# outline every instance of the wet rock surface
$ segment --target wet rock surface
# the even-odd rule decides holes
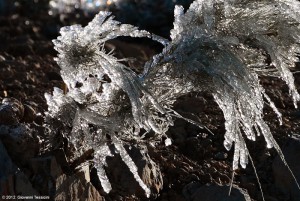
[[[22,1],[19,7],[0,17],[0,172],[0,195],[34,194],[48,197],[53,200],[106,200],[110,201],[125,200],[129,201],[146,200],[144,193],[132,177],[128,169],[118,157],[108,159],[106,169],[113,185],[113,191],[109,194],[104,193],[98,183],[91,163],[85,164],[90,161],[93,153],[89,151],[81,155],[78,160],[70,161],[66,139],[61,139],[65,144],[58,144],[57,149],[51,150],[47,145],[46,131],[43,127],[44,114],[47,109],[44,93],[52,91],[54,86],[66,90],[65,86],[59,74],[59,68],[53,59],[56,55],[51,40],[57,37],[59,27],[65,24],[78,23],[86,24],[90,19],[84,18],[73,18],[67,22],[55,17],[45,16],[46,10],[30,8],[30,1]],[[147,146],[148,154],[138,152],[135,148],[128,150],[138,167],[140,175],[153,192],[152,197],[148,200],[175,201],[201,200],[208,194],[212,201],[213,196],[223,195],[221,200],[232,200],[234,197],[227,197],[232,174],[232,150],[227,152],[223,146],[224,134],[224,119],[221,111],[208,93],[190,93],[178,99],[174,107],[182,115],[202,123],[208,129],[200,129],[182,120],[176,120],[174,127],[169,128],[168,137],[172,138],[173,145],[166,147],[163,142],[155,147]],[[265,111],[265,119],[268,123],[277,141],[281,147],[285,144],[284,153],[287,157],[287,161],[299,182],[299,138],[291,138],[288,134],[300,134],[300,124],[299,111],[294,108],[287,88],[281,80],[273,78],[263,78],[262,83],[266,88],[268,95],[273,99],[283,115],[283,123],[281,127],[271,109],[266,106]],[[267,150],[263,137],[259,137],[255,143],[247,142],[248,147],[256,168],[266,200],[274,201],[299,200],[299,190],[295,188],[295,183],[274,150]],[[119,39],[108,44],[108,48],[120,49],[116,54],[120,57],[137,57],[137,61],[131,61],[127,64],[138,73],[141,69],[142,64],[154,54],[160,51],[161,47],[146,40],[131,41]],[[232,192],[238,199],[247,200],[247,196],[239,188],[245,189],[252,200],[258,201],[262,199],[253,169],[250,165],[245,169],[236,170],[233,182],[236,187]],[[295,77],[296,87],[300,86],[300,74],[296,73]],[[20,169],[16,174],[13,169]]]

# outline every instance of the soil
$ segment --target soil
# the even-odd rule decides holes
[[[175,110],[188,117],[197,117],[213,134],[206,129],[201,129],[181,120],[177,120],[174,127],[170,128],[168,134],[173,140],[173,145],[167,147],[162,144],[154,149],[149,146],[149,155],[161,168],[163,179],[163,189],[159,196],[152,200],[185,200],[182,193],[185,186],[193,181],[202,184],[219,184],[223,185],[232,183],[247,190],[252,200],[261,200],[261,195],[253,169],[249,164],[246,169],[238,169],[232,182],[232,168],[233,151],[226,151],[223,145],[225,131],[223,113],[207,92],[189,94],[178,99],[175,105]],[[65,88],[64,84],[59,73],[59,67],[53,59],[57,54],[53,48],[51,40],[57,38],[59,28],[69,23],[78,23],[85,24],[91,19],[83,16],[79,18],[56,16],[49,16],[44,10],[33,9],[32,5],[28,5],[23,3],[0,17],[0,101],[6,97],[12,97],[32,107],[38,115],[34,120],[35,124],[42,125],[44,116],[47,106],[43,93],[51,93],[54,87]],[[262,77],[261,81],[266,90],[279,109],[283,116],[283,125],[279,125],[276,116],[267,105],[265,109],[265,119],[280,146],[284,145],[286,141],[291,135],[300,133],[300,111],[294,108],[287,86],[279,79]],[[275,190],[272,169],[272,162],[277,155],[274,149],[267,149],[263,137],[259,137],[255,143],[247,141],[248,146],[258,174],[266,200],[281,200],[282,195]],[[127,64],[138,71],[139,67],[154,54],[161,50],[160,46],[145,40],[135,40],[119,39],[108,44],[117,47],[119,57],[134,57],[138,60]],[[102,195],[108,200],[115,200],[118,195],[118,191],[110,195]],[[300,89],[300,74],[294,73],[297,88]],[[123,200],[142,200],[144,199],[134,196],[122,197]],[[170,28],[170,23],[165,26]],[[158,36],[160,31],[156,29]],[[299,69],[299,65],[295,70]]]

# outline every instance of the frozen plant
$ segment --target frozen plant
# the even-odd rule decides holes
[[[61,68],[61,75],[68,89],[68,93],[64,93],[61,89],[55,88],[53,94],[45,94],[48,105],[48,119],[57,119],[63,123],[63,127],[67,127],[72,128],[70,132],[64,132],[64,137],[68,138],[74,149],[81,153],[87,149],[93,149],[95,158],[94,162],[101,182],[105,191],[109,192],[111,188],[104,170],[103,165],[105,165],[105,157],[111,156],[111,152],[107,147],[110,142],[115,145],[114,147],[148,196],[150,195],[150,191],[141,179],[137,173],[137,169],[132,160],[123,147],[123,143],[133,141],[141,141],[146,133],[154,131],[158,134],[157,139],[166,132],[169,124],[173,124],[172,119],[165,109],[171,107],[171,102],[165,102],[164,105],[157,102],[158,99],[152,95],[148,88],[144,86],[143,79],[123,64],[110,53],[106,53],[104,47],[104,43],[119,36],[142,37],[149,37],[166,45],[166,40],[151,34],[146,31],[140,31],[136,27],[126,24],[121,24],[113,19],[109,12],[100,12],[85,28],[78,25],[62,28],[60,32],[61,36],[54,40],[55,48],[59,53],[56,60]],[[53,125],[51,133],[55,133],[57,129]],[[143,128],[144,133],[140,132]]]
[[[136,167],[124,148],[123,144],[129,142],[139,143],[160,140],[173,122],[173,117],[184,118],[171,109],[176,99],[184,94],[195,91],[207,91],[211,93],[224,114],[226,131],[225,135],[224,146],[229,151],[234,143],[233,169],[237,170],[239,163],[244,169],[248,163],[249,153],[245,142],[246,138],[254,141],[259,134],[264,136],[268,148],[274,147],[282,159],[286,163],[280,148],[274,139],[268,126],[263,119],[263,108],[266,101],[277,115],[280,123],[282,122],[280,113],[259,82],[259,75],[275,76],[280,78],[287,83],[296,108],[300,97],[294,84],[294,79],[290,70],[298,60],[296,56],[299,52],[300,22],[300,2],[292,0],[274,1],[262,0],[258,1],[250,0],[195,0],[185,13],[182,6],[176,6],[174,28],[171,32],[171,42],[127,24],[121,24],[113,19],[108,12],[101,12],[85,27],[75,25],[61,29],[61,36],[54,40],[55,48],[59,53],[57,61],[61,69],[61,75],[68,88],[66,92],[56,88],[53,95],[45,94],[49,108],[48,118],[57,118],[66,126],[72,128],[70,132],[63,133],[76,149],[81,149],[85,143],[94,150],[95,164],[101,182],[105,191],[109,192],[111,188],[103,167],[105,163],[105,157],[112,155],[107,145],[111,142],[134,176],[149,197],[150,192],[137,173]],[[152,60],[145,64],[143,73],[139,76],[103,48],[105,42],[118,36],[147,37],[160,42],[165,46],[162,53],[154,56]],[[155,138],[144,140],[144,136],[150,132],[155,132]],[[201,126],[194,121],[186,120]],[[171,143],[167,138],[166,145]]]

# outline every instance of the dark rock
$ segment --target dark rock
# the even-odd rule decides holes
[[[63,172],[69,174],[67,173],[71,174],[70,166],[69,166],[65,153],[63,149],[56,149],[52,151],[51,150],[51,154],[56,157],[55,158],[57,162],[60,166]]]
[[[15,195],[28,196],[38,196],[40,195],[38,191],[35,189],[33,187],[27,176],[22,172],[18,171],[14,176],[14,181]],[[30,199],[33,200],[37,200],[35,199]]]
[[[2,104],[0,107],[0,124],[7,125],[16,125],[20,122],[25,122],[29,123],[33,122],[36,116],[36,112],[34,108],[28,104],[24,104],[24,105],[19,101],[17,99],[11,98],[5,98],[2,100]]]
[[[30,181],[26,175],[22,172],[18,170],[19,171],[14,172],[14,174],[7,175],[6,179],[1,181],[0,182],[0,195],[17,196],[27,196],[31,197],[34,196],[38,196],[40,195],[38,191],[35,189],[33,187]],[[26,199],[29,200],[40,200],[38,199]],[[1,189],[2,186],[2,191]]]
[[[272,196],[266,195],[265,198],[266,201],[278,201],[278,199]]]
[[[55,192],[55,179],[62,175],[63,173],[61,169],[54,156],[49,156],[47,157],[42,157],[34,158],[30,160],[30,168],[33,172],[32,181],[34,187],[39,190],[42,194],[54,196]]]
[[[36,112],[30,105],[24,104],[24,115],[22,121],[27,122],[25,123],[30,123],[34,121],[36,116]]]
[[[241,188],[246,189],[249,194],[250,195],[252,196],[257,194],[257,184],[255,184],[251,182],[241,182],[240,187],[243,187]]]
[[[15,113],[16,113],[17,118],[19,119],[23,118],[24,112],[24,107],[22,103],[16,99],[14,98],[5,98],[2,100],[2,104],[6,105],[10,105]]]
[[[299,109],[291,113],[291,117],[292,116],[299,119],[300,117],[300,110]]]
[[[185,128],[182,126],[175,126],[177,127],[173,126],[175,127],[171,127],[169,131],[171,133],[172,137],[173,140],[174,138],[175,144],[180,144],[184,143],[185,140],[187,136]]]
[[[217,160],[223,160],[227,159],[228,155],[227,153],[223,152],[217,152],[219,153],[215,154],[214,158]]]
[[[17,165],[26,166],[30,159],[34,157],[38,154],[40,146],[39,141],[39,140],[36,136],[36,132],[37,132],[34,128],[24,124],[21,124],[17,126],[13,126],[0,125],[0,137],[7,150],[7,151],[12,159]]]
[[[151,190],[152,196],[156,196],[163,188],[163,182],[161,172],[157,164],[154,163],[149,156],[146,150],[146,147],[142,147],[138,148],[134,146],[128,147],[130,146],[124,146],[137,167],[139,175],[143,181]],[[107,173],[113,189],[117,189],[121,188],[127,194],[140,196],[145,198],[145,193],[143,189],[139,185],[128,168],[122,160],[121,157],[116,154],[111,158],[107,158],[108,169],[106,168]]]
[[[62,78],[59,73],[55,72],[49,72],[48,71],[47,76],[50,81],[53,80],[62,80]]]
[[[198,189],[194,189],[194,192],[190,192],[191,196],[189,200],[194,201],[251,201],[251,199],[247,192],[237,186],[233,185],[230,195],[229,194],[230,186],[226,186],[210,185],[211,186],[206,185],[206,186],[199,187]]]
[[[0,195],[14,195],[11,193],[14,193],[12,188],[10,188],[12,185],[12,180],[13,182],[12,176],[16,170],[17,168],[13,163],[0,139]]]
[[[55,200],[60,201],[68,201],[72,200],[83,201],[103,201],[103,199],[99,193],[91,183],[75,175],[69,176],[65,176],[67,175],[63,174],[56,179],[56,191]]]
[[[91,181],[90,176],[90,170],[89,163],[84,163],[86,164],[81,165],[80,169],[78,169],[78,172],[76,174],[80,179],[84,181],[89,182]]]
[[[186,201],[186,199],[184,199],[184,198],[180,193],[175,191],[176,190],[170,189],[168,192],[163,194],[162,197],[163,198],[162,201]]]
[[[1,141],[0,142],[0,195],[8,195],[12,196],[13,195],[28,196],[39,195],[39,193],[32,187],[31,183],[26,175],[17,168],[12,161],[8,155]]]
[[[300,195],[300,190],[297,186],[295,181],[288,169],[281,160],[279,156],[277,156],[274,160],[272,166],[275,183],[276,186],[280,192],[284,194],[287,200],[294,201],[299,201]],[[290,167],[298,182],[300,181],[300,138],[298,137],[291,137],[287,142],[285,145],[282,150],[285,157],[285,159]]]
[[[13,109],[12,106],[8,105],[1,105],[0,108],[0,124],[5,125],[15,125],[19,123],[19,119],[18,119],[16,114]]]
[[[200,145],[200,140],[196,137],[191,137],[186,139],[185,143],[180,146],[181,151],[187,156],[194,160],[198,160],[202,158],[203,156],[203,152],[204,152],[201,146]]]
[[[14,186],[14,178],[12,174],[10,175],[8,175],[4,178],[6,179],[0,180],[0,195],[15,195]]]
[[[198,182],[192,182],[184,186],[183,190],[182,192],[184,196],[186,199],[187,200],[191,200],[191,196],[201,187],[201,184]]]
[[[31,169],[33,172],[32,181],[33,185],[41,194],[45,195],[49,195],[50,199],[64,201],[74,200],[83,201],[101,201],[103,200],[101,196],[94,186],[90,182],[90,171],[88,163],[87,163],[76,170],[76,173],[68,176],[64,174],[60,166],[57,161],[55,156],[48,156],[44,157],[34,158],[30,160]],[[61,161],[62,159],[57,160]]]

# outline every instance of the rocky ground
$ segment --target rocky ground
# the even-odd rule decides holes
[[[0,200],[15,198],[19,196],[42,196],[54,200],[105,200],[109,201],[126,200],[148,200],[119,156],[108,160],[107,172],[114,190],[109,194],[105,194],[96,176],[96,172],[89,160],[91,154],[84,155],[81,159],[71,163],[65,153],[64,147],[49,148],[43,125],[45,112],[47,108],[44,96],[45,92],[51,93],[53,87],[66,88],[59,74],[59,66],[52,60],[56,55],[51,40],[57,37],[59,27],[73,22],[86,24],[90,18],[64,16],[50,17],[42,7],[35,8],[21,1],[20,5],[0,16],[0,99],[2,103],[0,107],[0,194],[4,195]],[[150,146],[140,148],[148,150],[148,154],[141,154],[134,145],[129,152],[139,169],[141,176],[146,184],[151,187],[153,194],[149,200],[170,201],[238,201],[263,200],[255,175],[254,170],[249,163],[248,168],[236,170],[232,181],[232,151],[227,152],[223,146],[224,126],[224,120],[222,112],[209,94],[203,92],[183,96],[175,103],[175,109],[184,116],[201,121],[214,135],[210,134],[207,130],[198,128],[182,120],[177,120],[174,127],[170,128],[168,135],[173,140],[173,144],[167,147],[162,144],[154,148]],[[275,78],[262,78],[262,82],[271,98],[275,101],[276,105],[283,114],[283,125],[280,126],[275,114],[266,106],[265,117],[290,166],[296,177],[300,182],[300,111],[294,108],[292,101],[288,94],[288,88],[283,82]],[[300,192],[291,175],[273,149],[267,149],[263,138],[259,137],[256,143],[247,142],[265,197],[266,201],[300,201]],[[107,44],[108,48],[117,48],[116,55],[120,57],[136,57],[137,61],[131,61],[128,65],[136,70],[154,54],[160,51],[161,47],[156,44],[146,40],[135,40],[119,39]],[[158,34],[166,36],[166,30],[155,27],[154,31]],[[300,75],[295,73],[296,86],[300,89]],[[229,185],[233,181],[233,187],[228,197]],[[170,27],[170,20],[166,20],[166,27]],[[300,70],[298,65],[295,71]]]

